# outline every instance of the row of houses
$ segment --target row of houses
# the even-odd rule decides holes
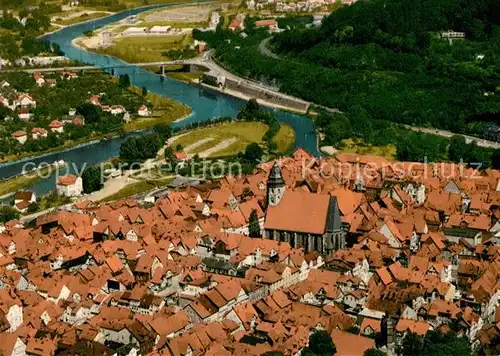
[[[500,311],[500,220],[500,171],[488,170],[471,179],[472,170],[449,163],[437,163],[431,166],[413,162],[392,162],[380,157],[345,154],[318,159],[300,149],[278,161],[262,163],[251,175],[233,176],[152,196],[147,202],[130,199],[100,204],[85,199],[63,209],[40,217],[25,226],[14,220],[0,228],[0,320],[0,336],[10,340],[7,355],[16,348],[30,355],[35,344],[47,344],[47,355],[76,352],[129,355],[185,355],[189,354],[258,355],[273,351],[293,356],[308,346],[310,335],[319,329],[328,332],[340,355],[361,355],[374,347],[390,355],[397,354],[407,334],[422,338],[432,332],[453,332],[479,352],[487,352],[500,335],[499,323]],[[375,344],[374,335],[385,334],[388,340]],[[68,177],[69,186],[77,181]]]

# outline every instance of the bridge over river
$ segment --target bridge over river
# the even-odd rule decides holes
[[[218,64],[211,56],[211,51],[207,51],[202,56],[195,58],[182,60],[134,63],[118,62],[114,61],[110,63],[101,63],[94,65],[73,66],[40,68],[24,68],[14,70],[31,73],[39,72],[42,73],[49,73],[71,71],[85,71],[98,69],[107,70],[115,70],[132,68],[137,68],[160,67],[162,76],[165,76],[165,67],[175,65],[189,66],[191,71],[203,71],[208,75],[216,78],[219,85],[216,87],[210,87],[205,85],[205,87],[233,96],[244,99],[256,98],[260,104],[268,107],[288,110],[303,114],[307,113],[311,103],[296,97],[282,93],[277,89],[256,81],[238,76],[228,71]]]
[[[178,65],[197,65],[202,66],[206,62],[201,58],[193,58],[195,59],[180,60],[170,61],[152,62],[130,63],[115,63],[111,65],[105,65],[95,66],[91,65],[75,66],[56,67],[34,68],[25,68],[12,71],[23,71],[29,73],[34,73],[38,72],[43,73],[50,73],[72,71],[85,71],[98,69],[107,70],[120,68],[133,67],[159,67],[164,68],[165,66]]]

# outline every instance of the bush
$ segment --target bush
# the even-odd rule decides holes
[[[18,219],[20,215],[18,211],[11,207],[6,205],[2,205],[1,207],[0,205],[0,223],[4,223],[9,221]]]
[[[89,194],[102,188],[102,171],[100,167],[96,166],[88,168],[84,171],[82,175],[83,191],[84,193]]]

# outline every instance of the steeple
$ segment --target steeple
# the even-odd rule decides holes
[[[270,172],[267,183],[267,200],[268,206],[274,206],[278,204],[283,196],[285,189],[285,183],[282,176],[280,166],[275,162]]]

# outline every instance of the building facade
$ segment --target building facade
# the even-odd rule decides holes
[[[286,191],[285,185],[279,165],[275,164],[272,168],[267,183],[267,207],[264,228],[264,237],[270,239],[288,243],[293,247],[303,247],[307,252],[316,251],[322,254],[329,254],[335,251],[346,247],[345,238],[346,234],[341,225],[340,214],[337,200],[335,196],[308,193],[304,191]]]

